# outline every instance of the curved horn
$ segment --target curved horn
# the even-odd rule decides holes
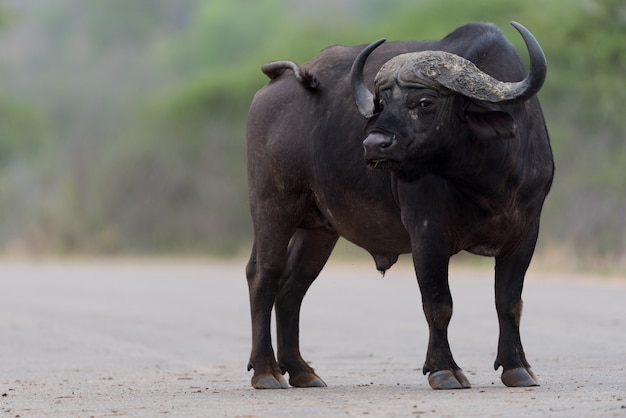
[[[457,80],[447,80],[444,86],[452,90],[463,94],[474,99],[490,103],[509,104],[523,102],[537,93],[542,86],[546,76],[546,61],[545,56],[538,42],[530,32],[522,25],[512,20],[511,25],[520,33],[526,44],[530,59],[530,72],[524,80],[517,82],[502,82],[484,73],[468,61],[466,67],[472,67],[466,75],[459,76]]]
[[[526,78],[518,82],[506,82],[500,81],[482,71],[470,61],[457,55],[442,51],[426,51],[401,55],[393,58],[384,65],[375,80],[378,85],[397,76],[400,83],[408,86],[416,84],[433,88],[444,87],[449,90],[479,101],[490,103],[509,104],[523,102],[537,93],[542,86],[546,75],[546,61],[542,49],[531,33],[519,23],[511,22],[514,27],[520,32],[527,46],[530,58],[530,71]]]
[[[511,24],[521,35],[524,40],[528,50],[530,61],[530,68],[528,76],[522,82],[522,88],[518,96],[514,101],[524,101],[536,94],[542,87],[546,77],[547,69],[547,64],[545,56],[540,45],[531,32],[518,22],[512,21]]]
[[[374,102],[374,96],[373,94],[364,83],[363,72],[364,65],[366,60],[373,51],[376,48],[386,41],[386,39],[381,39],[364,48],[358,55],[353,63],[350,73],[350,78],[351,90],[355,101],[360,113],[366,118],[370,118],[373,114],[375,109]]]

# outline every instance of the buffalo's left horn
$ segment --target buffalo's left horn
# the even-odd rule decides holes
[[[358,55],[352,65],[350,75],[351,90],[355,101],[359,111],[364,117],[369,118],[374,114],[375,108],[374,97],[373,93],[369,90],[364,81],[363,70],[365,62],[371,53],[379,46],[387,40],[385,39],[381,39],[364,48]]]
[[[541,47],[531,32],[522,25],[513,21],[511,23],[521,35],[524,40],[528,50],[530,62],[530,67],[529,72],[526,78],[518,82],[502,82],[492,79],[488,82],[485,90],[479,89],[475,92],[469,91],[467,95],[476,99],[487,102],[505,104],[523,102],[536,94],[541,88],[545,80],[547,69],[546,59]],[[484,78],[490,78],[485,73]]]
[[[530,68],[528,76],[521,82],[523,86],[518,96],[512,100],[517,102],[526,100],[536,94],[542,87],[546,77],[547,69],[547,64],[545,56],[540,45],[531,32],[518,22],[512,21],[511,25],[516,28],[524,40],[528,50],[530,62]]]
[[[517,22],[510,23],[520,32],[527,46],[530,59],[530,68],[528,76],[519,82],[508,82],[500,81],[477,68],[475,64],[457,55],[442,51],[425,51],[400,55],[393,58],[383,65],[376,77],[375,82],[379,87],[397,78],[400,85],[409,86],[417,85],[435,89],[444,88],[476,100],[491,103],[507,104],[523,102],[537,93],[542,86],[546,75],[546,60],[540,45],[529,31]]]

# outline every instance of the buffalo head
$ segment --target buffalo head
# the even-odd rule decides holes
[[[514,104],[526,101],[537,93],[542,86],[546,76],[546,60],[539,44],[530,32],[520,24],[512,22],[513,26],[520,32],[528,48],[530,59],[530,72],[523,80],[516,82],[500,81],[482,71],[473,62],[454,54],[443,51],[424,51],[404,54],[393,57],[382,66],[374,79],[375,93],[370,92],[363,80],[363,69],[368,56],[386,40],[380,40],[369,45],[355,59],[351,71],[351,88],[357,107],[362,115],[371,120],[369,134],[363,142],[366,162],[374,167],[395,169],[401,171],[408,165],[420,164],[423,171],[428,164],[435,164],[458,145],[453,143],[470,135],[484,139],[503,139],[515,137],[516,121],[501,105]]]

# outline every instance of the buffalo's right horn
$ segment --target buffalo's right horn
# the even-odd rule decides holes
[[[359,111],[364,117],[369,118],[373,115],[375,110],[374,95],[365,84],[363,74],[364,64],[371,53],[379,46],[387,40],[385,39],[381,39],[364,48],[358,55],[352,65],[350,75],[351,90],[355,101]]]

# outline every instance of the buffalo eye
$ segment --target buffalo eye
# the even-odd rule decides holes
[[[418,106],[421,108],[427,108],[433,105],[434,104],[433,100],[432,100],[428,98],[424,98],[420,100]]]
[[[426,110],[435,104],[435,100],[432,96],[423,94],[413,95],[409,94],[407,98],[406,105],[408,109],[413,109]]]
[[[385,106],[385,103],[383,99],[378,97],[376,98],[375,99],[375,114],[382,112]]]

